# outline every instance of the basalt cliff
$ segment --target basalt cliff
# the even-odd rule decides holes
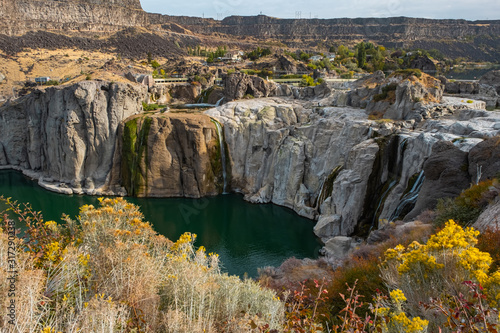
[[[141,102],[148,98],[146,87],[86,80],[73,86],[49,88],[10,102],[0,108],[0,167],[23,170],[47,188],[66,193],[107,194],[168,197],[173,196],[200,197],[229,191],[242,193],[248,201],[259,203],[270,202],[291,208],[299,214],[318,221],[314,232],[333,248],[339,237],[367,234],[386,221],[414,218],[425,209],[434,207],[438,199],[455,196],[474,182],[495,176],[500,155],[497,137],[500,133],[500,114],[486,110],[482,101],[443,96],[444,83],[427,75],[396,74],[386,77],[380,72],[353,84],[350,90],[339,90],[325,85],[312,88],[265,87],[272,97],[248,100],[237,100],[201,113],[180,113],[172,111],[143,112]]]
[[[233,44],[236,39],[252,38],[252,42],[278,41],[290,47],[308,48],[318,43],[335,44],[341,43],[354,44],[360,41],[370,41],[388,47],[396,47],[438,49],[445,55],[452,58],[465,57],[476,60],[497,61],[500,57],[499,48],[500,20],[480,21],[452,20],[439,20],[399,17],[386,18],[328,19],[280,19],[262,15],[245,17],[241,16],[230,16],[220,21],[195,17],[175,16],[147,13],[142,10],[139,0],[115,0],[111,1],[93,0],[0,0],[0,47],[7,53],[18,52],[24,48],[33,48],[42,47],[49,48],[65,46],[87,49],[115,48],[123,54],[132,52],[111,41],[96,40],[95,36],[104,36],[127,40],[129,34],[115,34],[125,29],[138,28],[142,40],[148,40],[147,47],[134,51],[134,57],[143,56],[149,51],[159,56],[164,56],[169,53],[178,54],[177,48],[183,49],[211,42],[205,37],[216,36],[221,43]],[[162,40],[173,47],[167,49],[161,48],[158,44]],[[65,43],[52,36],[40,32],[49,32],[57,34]]]

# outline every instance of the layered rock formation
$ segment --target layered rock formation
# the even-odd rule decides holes
[[[157,113],[152,115],[138,115],[124,121],[119,128],[113,167],[105,191],[112,194],[154,197],[165,197],[180,196],[197,198],[202,196],[219,194],[222,190],[222,162],[220,152],[220,148],[215,125],[211,119],[205,115]]]
[[[74,31],[92,31],[96,32],[117,31],[126,27],[146,26],[148,22],[147,15],[142,9],[139,0],[115,0],[109,1],[93,0],[40,1],[36,0],[0,0],[0,25],[1,33],[11,35],[17,35],[36,30],[56,30],[69,32]]]
[[[366,234],[370,230],[377,227],[380,220],[403,219],[414,207],[421,189],[426,189],[427,193],[433,188],[453,185],[456,189],[433,196],[434,200],[457,193],[462,187],[467,187],[472,176],[462,166],[467,159],[467,152],[484,137],[499,135],[500,118],[496,113],[457,108],[442,108],[447,119],[422,119],[417,124],[415,120],[403,121],[370,121],[365,111],[359,108],[337,107],[316,107],[299,101],[272,98],[266,99],[229,103],[220,108],[209,110],[207,114],[220,120],[224,127],[232,173],[230,184],[233,190],[244,194],[247,200],[260,203],[271,202],[291,208],[306,217],[319,219],[314,232],[326,241],[335,236],[348,236],[354,234]],[[451,184],[445,173],[449,172],[446,163],[453,164],[465,174],[460,179],[460,184]],[[442,164],[437,156],[442,149],[433,149],[438,142],[454,143],[459,149],[452,148]],[[412,213],[416,216],[422,209],[431,207],[435,202],[419,203]],[[439,111],[434,110],[434,117],[439,118]],[[435,155],[434,162],[428,158]],[[457,180],[460,175],[456,174],[453,179]]]
[[[498,47],[500,32],[500,21],[496,20],[486,21],[440,20],[401,17],[383,18],[361,18],[351,19],[347,18],[331,19],[282,19],[260,15],[258,16],[230,16],[219,22],[204,20],[198,18],[176,17],[169,17],[164,19],[179,23],[191,31],[205,34],[214,32],[226,34],[232,36],[247,36],[262,39],[277,39],[291,46],[301,47],[306,43],[315,43],[319,41],[349,43],[361,40],[370,41],[389,47],[402,47],[430,49],[438,49],[446,55],[454,58],[459,57],[465,57],[490,61],[495,61],[499,58]],[[471,41],[471,36],[475,36]]]
[[[437,49],[450,58],[464,57],[476,60],[495,61],[500,57],[498,47],[500,32],[500,21],[435,20],[403,17],[384,18],[330,19],[279,19],[262,15],[245,17],[239,16],[230,16],[221,21],[196,17],[174,16],[147,13],[142,10],[138,0],[114,0],[110,1],[96,0],[0,0],[0,34],[12,36],[40,30],[79,34],[84,33],[104,33],[115,32],[128,27],[145,28],[156,31],[176,34],[179,41],[188,43],[188,35],[195,33],[206,35],[224,34],[228,36],[250,37],[262,40],[276,39],[293,47],[307,47],[321,41],[328,44],[346,43],[351,44],[361,40],[369,41],[389,47]],[[191,46],[200,45],[199,41]],[[150,44],[155,44],[152,37]]]
[[[122,120],[141,111],[142,107],[141,103],[147,96],[147,87],[91,81],[85,81],[72,86],[48,88],[44,91],[38,91],[0,107],[0,166],[20,169],[39,179],[41,184],[49,188],[53,186],[66,193],[94,193],[105,181],[112,163],[117,128]]]

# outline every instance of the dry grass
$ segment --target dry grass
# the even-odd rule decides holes
[[[40,239],[40,244],[49,239],[36,253],[22,252],[17,257],[19,277],[15,285],[19,295],[15,304],[19,310],[16,314],[16,327],[9,326],[5,305],[0,310],[0,329],[4,332],[39,332],[44,329],[65,332],[205,332],[250,332],[256,327],[267,325],[273,329],[279,329],[283,321],[284,306],[273,291],[261,288],[256,282],[221,273],[217,254],[206,254],[203,247],[196,249],[193,245],[196,235],[186,234],[174,243],[155,233],[150,224],[144,221],[137,207],[121,199],[102,199],[101,207],[83,206],[80,211],[79,222],[82,228],[75,232],[68,232],[68,228],[74,228],[74,222],[69,221],[64,225],[40,221],[39,229],[50,230],[49,234]],[[7,273],[6,261],[7,237],[3,231],[0,235],[0,278],[5,281]],[[0,288],[0,304],[4,305],[11,300],[3,283]]]
[[[37,50],[26,49],[25,51],[13,56],[8,56],[0,52],[0,72],[6,76],[6,80],[0,84],[0,96],[11,96],[13,87],[18,91],[23,87],[23,83],[30,80],[34,82],[34,78],[46,76],[69,83],[79,82],[86,79],[87,74],[90,74],[91,78],[117,82],[129,82],[122,75],[125,71],[130,71],[144,73],[152,72],[152,67],[141,65],[141,59],[135,62],[130,60],[123,59],[119,60],[117,55],[112,53],[106,53],[95,51],[86,51],[75,49],[60,49],[56,50],[36,49]],[[111,68],[101,69],[105,64],[115,58],[115,68]],[[156,59],[162,62],[166,59]]]

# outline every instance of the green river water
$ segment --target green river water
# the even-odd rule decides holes
[[[228,273],[242,276],[246,273],[251,277],[257,277],[257,267],[280,265],[286,258],[294,256],[298,258],[316,258],[321,247],[312,230],[315,222],[299,216],[289,209],[270,204],[255,205],[244,201],[240,195],[230,194],[200,199],[172,198],[128,198],[129,201],[140,206],[146,220],[152,223],[156,231],[175,241],[183,233],[189,231],[198,235],[195,245],[207,247],[207,252],[214,252],[219,254],[224,268]],[[85,204],[98,205],[97,197],[76,195],[68,196],[47,191],[38,186],[36,182],[25,177],[19,172],[8,170],[0,170],[0,195],[22,202],[29,202],[34,210],[43,212],[44,219],[59,221],[62,213],[69,214],[73,219],[78,213],[79,207]]]

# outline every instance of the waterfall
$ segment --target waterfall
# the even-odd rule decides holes
[[[221,98],[217,101],[215,105],[216,107],[219,106],[220,106],[220,104],[224,98],[223,96],[222,98]]]
[[[221,124],[217,121],[213,119],[212,120],[216,127],[219,141],[221,157],[222,170],[223,176],[223,194],[226,194],[227,184],[227,180],[226,161],[226,155],[224,142],[223,137],[223,133]]]
[[[130,193],[127,194],[131,196],[136,195],[135,190],[136,192],[135,184],[137,176],[141,155],[141,148],[143,144],[145,127],[144,129],[144,123],[140,122],[136,122],[141,126],[138,128],[139,134],[138,132],[139,140],[138,145],[134,147],[134,152],[130,177]]]
[[[379,210],[386,198],[389,193],[392,189],[397,183],[397,180],[393,180],[388,186],[381,196],[379,202],[375,211],[374,210],[374,214],[371,227],[370,226],[370,231],[374,228],[376,224],[377,214]]]
[[[389,221],[393,221],[399,217],[402,213],[404,209],[408,208],[411,205],[415,204],[418,197],[419,192],[421,188],[425,178],[423,169],[418,176],[410,191],[403,196],[395,210],[391,215]]]

